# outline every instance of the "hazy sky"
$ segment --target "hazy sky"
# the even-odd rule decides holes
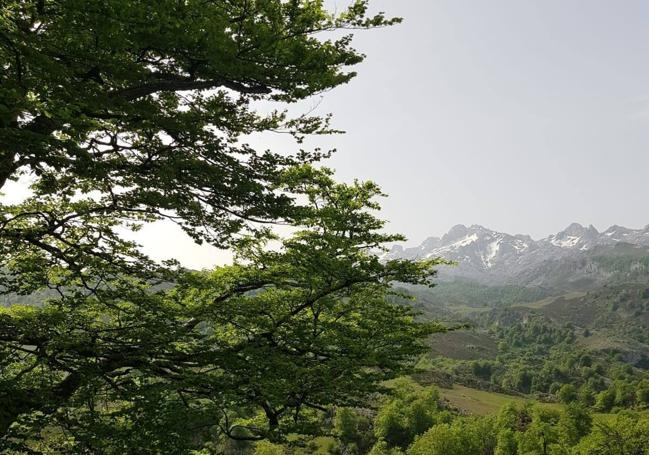
[[[369,56],[352,83],[327,95],[322,107],[335,113],[337,124],[348,130],[347,136],[334,139],[341,152],[331,161],[343,179],[358,175],[378,181],[390,195],[383,209],[394,230],[405,233],[413,243],[444,232],[455,223],[478,224],[512,233],[527,233],[538,239],[559,230],[574,221],[604,229],[614,223],[638,228],[649,224],[649,1],[505,0],[474,1],[460,0],[395,0],[374,2],[381,9],[404,17],[404,23],[391,29],[358,34],[357,46]]]
[[[334,112],[336,126],[348,132],[343,136],[313,139],[308,143],[340,150],[328,165],[337,169],[339,179],[375,179],[391,197],[384,201],[383,216],[390,221],[389,229],[406,234],[414,244],[431,235],[440,235],[456,224],[479,224],[511,233],[526,233],[540,239],[574,221],[604,229],[615,223],[637,228],[649,224],[649,1],[542,0],[374,0],[375,8],[403,17],[405,23],[391,28],[357,33],[356,46],[369,56],[357,69],[360,75],[347,85],[325,94],[316,112]],[[141,237],[148,251],[158,257],[175,256],[190,266],[203,267],[225,258],[182,238],[173,228],[158,225],[147,229]],[[259,145],[275,149],[289,147],[280,136],[258,140]]]

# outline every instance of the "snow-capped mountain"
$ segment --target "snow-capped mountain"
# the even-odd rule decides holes
[[[622,243],[633,245],[645,249],[649,247],[649,225],[643,229],[635,230],[614,225],[602,233],[592,226],[585,227],[577,223],[573,223],[565,229],[544,239],[536,240],[527,235],[515,235],[494,231],[479,225],[466,226],[458,224],[440,238],[434,237],[428,238],[417,247],[404,249],[400,244],[395,246],[385,255],[385,259],[396,258],[420,259],[434,257],[441,257],[458,262],[458,266],[449,268],[445,267],[440,271],[440,279],[459,277],[493,283],[529,281],[538,280],[534,273],[544,269],[545,273],[559,267],[559,261],[565,268],[565,263],[586,257],[593,252]]]
[[[600,233],[591,225],[587,228],[577,223],[572,223],[570,226],[556,234],[550,235],[545,241],[555,246],[565,249],[572,249],[587,250],[597,245],[610,240],[610,238],[605,237],[601,237]]]

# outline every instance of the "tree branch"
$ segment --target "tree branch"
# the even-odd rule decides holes
[[[14,154],[10,152],[6,151],[0,151],[0,190],[2,189],[15,170]]]
[[[204,80],[195,80],[187,78],[181,79],[160,80],[133,87],[112,91],[109,95],[114,98],[121,98],[130,101],[161,91],[205,90],[222,86],[241,93],[250,94],[267,94],[271,93],[271,89],[263,85],[249,85],[237,82],[222,79]]]

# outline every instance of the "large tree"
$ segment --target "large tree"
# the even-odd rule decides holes
[[[317,171],[309,165],[327,155],[320,152],[279,153],[255,150],[244,143],[247,135],[271,131],[289,132],[299,143],[304,135],[329,132],[328,117],[290,117],[282,110],[263,115],[255,108],[289,104],[346,83],[355,75],[349,68],[363,59],[340,30],[377,27],[395,22],[381,15],[367,16],[367,1],[359,0],[337,14],[329,13],[319,0],[105,0],[8,0],[0,5],[0,192],[10,180],[28,181],[32,195],[18,204],[0,203],[0,292],[42,298],[37,306],[14,305],[0,313],[0,438],[8,448],[37,450],[41,436],[53,450],[108,453],[184,451],[223,436],[241,439],[280,438],[289,431],[309,432],[310,418],[334,404],[352,404],[366,398],[380,380],[394,376],[420,348],[417,340],[429,329],[414,322],[408,310],[387,303],[390,281],[428,282],[434,263],[380,262],[369,250],[395,238],[381,234],[382,223],[371,214],[377,190],[372,184],[336,185],[327,171]],[[150,261],[119,233],[160,219],[172,220],[197,241],[238,249],[241,262],[205,275]],[[277,251],[262,248],[264,224],[285,220],[304,229]]]
[[[2,349],[3,426],[11,425],[3,443],[18,450],[27,447],[95,453],[184,453],[193,448],[212,448],[224,437],[242,440],[281,439],[288,434],[314,434],[331,406],[366,406],[383,381],[405,373],[410,362],[426,348],[421,342],[436,326],[417,322],[411,308],[390,303],[391,285],[394,281],[429,285],[437,262],[380,261],[375,252],[381,245],[400,237],[381,233],[384,224],[371,213],[376,207],[377,187],[370,183],[334,184],[327,172],[305,167],[286,173],[287,189],[299,187],[309,198],[300,220],[304,228],[282,242],[281,248],[268,248],[254,238],[240,246],[238,262],[211,272],[191,272],[183,275],[172,289],[154,293],[124,276],[110,284],[118,292],[111,299],[103,292],[83,298],[63,299],[43,309],[15,306],[0,313]]]
[[[8,181],[24,177],[31,181],[34,197],[19,206],[0,205],[0,257],[5,270],[12,269],[2,284],[9,287],[16,277],[15,287],[27,291],[23,273],[45,285],[42,266],[57,265],[75,274],[96,277],[116,268],[142,274],[149,271],[138,252],[115,234],[115,226],[164,218],[176,222],[197,240],[227,247],[239,231],[266,222],[294,218],[293,199],[287,194],[274,191],[277,176],[287,167],[321,158],[321,152],[284,154],[255,150],[245,144],[245,135],[267,131],[281,131],[301,135],[329,131],[327,117],[289,117],[281,110],[263,116],[255,110],[255,102],[291,103],[348,82],[355,74],[347,69],[364,58],[351,47],[351,36],[326,37],[336,30],[382,26],[393,22],[380,15],[366,17],[367,1],[357,0],[339,14],[328,13],[320,0],[160,0],[108,0],[94,3],[81,0],[17,0],[1,2],[0,24],[0,191]]]

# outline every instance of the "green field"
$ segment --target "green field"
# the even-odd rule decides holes
[[[521,403],[525,401],[523,397],[479,390],[459,385],[454,385],[451,389],[439,388],[441,396],[453,406],[461,410],[470,414],[481,415],[486,415],[497,411],[504,405],[510,402]]]
[[[459,360],[495,359],[498,352],[496,340],[485,331],[467,330],[455,330],[437,334],[435,334],[431,337],[429,355],[431,358],[442,357]]]
[[[496,412],[506,404],[512,402],[521,404],[528,400],[523,396],[517,396],[479,390],[459,385],[454,385],[451,389],[440,388],[440,395],[453,406],[469,414],[484,416]],[[554,407],[558,407],[561,405],[550,403],[543,403],[544,406]]]
[[[566,294],[562,296],[552,296],[536,301],[532,302],[528,302],[512,305],[512,307],[518,307],[534,309],[539,309],[547,306],[553,303],[557,300],[561,298],[564,300],[573,300],[582,298],[586,296],[587,292],[575,291]]]

